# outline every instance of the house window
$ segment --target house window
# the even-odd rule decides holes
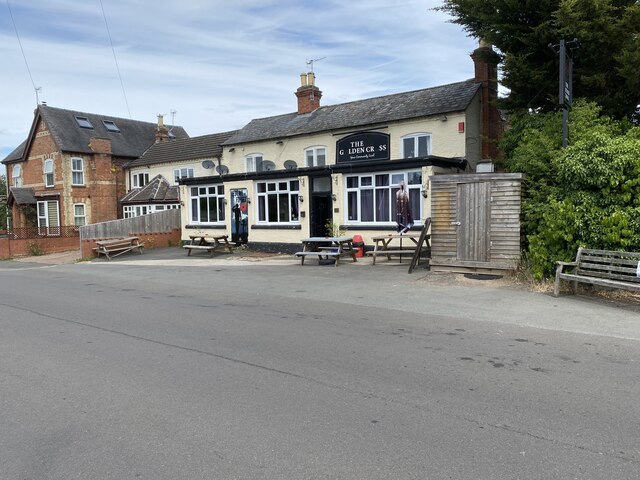
[[[372,175],[354,175],[346,177],[347,208],[347,223],[377,223],[394,224],[396,220],[396,195],[401,181],[405,181],[408,190],[412,215],[415,221],[422,218],[422,201],[421,197],[422,181],[422,174],[420,170],[416,171],[383,173]]]
[[[21,165],[14,165],[12,169],[12,185],[15,187],[21,187],[22,185],[21,170]]]
[[[44,162],[44,168],[43,166],[45,181],[45,187],[54,187],[54,174],[53,167],[54,169],[53,159],[46,159]]]
[[[173,170],[174,176],[174,182],[177,184],[181,178],[190,178],[194,177],[194,169],[191,167],[184,167],[182,168],[178,168]]]
[[[147,173],[136,173],[132,175],[132,186],[133,188],[138,187],[143,187],[148,183],[149,179],[149,174]]]
[[[193,187],[190,189],[191,221],[197,224],[205,224],[220,223],[224,222],[225,218],[224,185],[213,185],[211,186],[205,186]]]
[[[86,225],[86,209],[84,203],[78,203],[74,205],[74,225],[77,227]]]
[[[81,116],[75,116],[75,119],[78,125],[83,128],[92,129],[94,128],[90,121],[87,117]]]
[[[258,172],[262,171],[262,167],[263,157],[259,152],[254,154],[248,155],[245,158],[245,172]]]
[[[117,126],[113,121],[103,120],[103,124],[108,131],[116,133],[120,133],[120,129]]]
[[[72,180],[72,185],[84,185],[83,162],[83,158],[71,158]]]
[[[60,233],[59,206],[58,201],[38,201],[37,204],[38,228],[38,233],[41,235],[59,235]]]
[[[257,183],[258,217],[258,222],[269,223],[299,223],[299,180],[284,180],[280,181],[261,182]]]
[[[306,163],[306,167],[323,166],[326,164],[326,147],[312,147],[305,150],[305,155]]]
[[[414,158],[423,157],[430,155],[431,143],[431,138],[429,134],[423,133],[419,133],[402,137],[402,146],[403,150],[402,154],[402,158]]]

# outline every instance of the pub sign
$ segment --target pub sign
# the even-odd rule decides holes
[[[389,160],[389,135],[378,132],[362,132],[353,134],[343,138],[337,142],[336,149],[336,163],[342,163],[366,161],[381,160]]]

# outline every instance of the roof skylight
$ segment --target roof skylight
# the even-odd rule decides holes
[[[77,116],[75,116],[75,119],[79,126],[83,128],[93,129],[94,127],[93,126],[87,117]]]
[[[106,120],[102,120],[103,123],[106,129],[111,132],[119,133],[121,131],[113,121]]]

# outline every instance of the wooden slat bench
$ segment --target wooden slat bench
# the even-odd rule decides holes
[[[574,262],[557,262],[554,290],[554,296],[559,296],[560,284],[561,280],[573,282],[573,294],[577,293],[577,283],[585,283],[613,288],[617,288],[640,292],[640,253],[620,251],[602,250],[579,248]],[[569,273],[565,269],[571,270]]]
[[[137,250],[139,254],[142,254],[142,250],[145,244],[139,242],[138,237],[127,237],[125,238],[97,241],[96,242],[96,246],[93,250],[97,252],[98,256],[105,255],[108,260],[112,258],[131,251]]]
[[[183,247],[188,253],[190,257],[192,250],[206,251],[213,258],[214,253],[221,250],[226,250],[230,253],[234,253],[228,241],[228,235],[217,235],[195,234],[190,236],[190,244],[184,245]]]

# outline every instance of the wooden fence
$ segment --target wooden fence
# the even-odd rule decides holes
[[[172,209],[146,215],[125,219],[109,221],[80,227],[80,241],[125,237],[135,234],[164,233],[181,228],[181,211],[178,209]]]

